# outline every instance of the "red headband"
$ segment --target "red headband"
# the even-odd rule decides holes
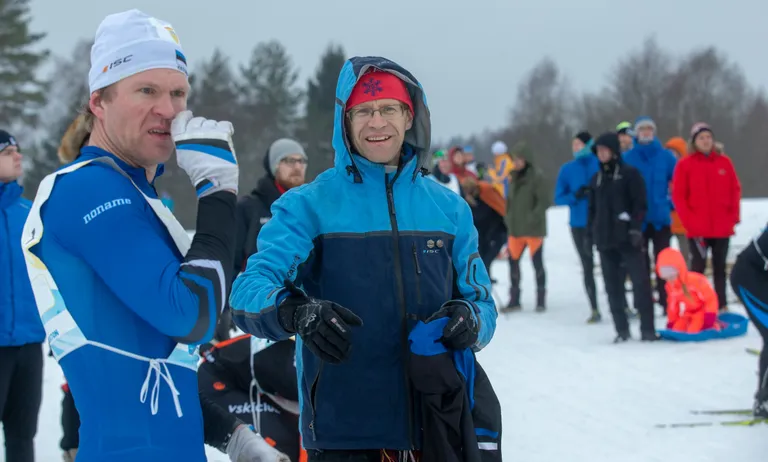
[[[383,99],[393,99],[401,102],[407,105],[413,115],[414,111],[413,104],[404,82],[396,76],[388,72],[380,71],[373,71],[366,74],[359,79],[352,91],[347,101],[347,110],[353,107],[366,102]]]

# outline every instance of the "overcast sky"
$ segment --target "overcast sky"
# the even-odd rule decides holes
[[[171,23],[177,32],[193,72],[196,60],[208,58],[215,47],[220,47],[237,62],[246,61],[255,43],[276,38],[284,44],[301,71],[302,82],[311,75],[325,46],[332,40],[343,45],[348,55],[382,55],[408,68],[424,85],[432,112],[433,135],[441,140],[452,135],[466,135],[502,125],[514,100],[516,83],[546,54],[555,59],[577,89],[599,89],[615,60],[641,45],[646,35],[653,34],[664,48],[683,53],[697,47],[717,45],[742,67],[752,85],[764,86],[768,78],[768,56],[765,51],[768,40],[768,0],[618,0],[390,0],[368,1],[338,0],[215,0],[31,0],[34,30],[49,33],[44,44],[57,54],[68,55],[79,38],[91,38],[103,16],[135,7]]]

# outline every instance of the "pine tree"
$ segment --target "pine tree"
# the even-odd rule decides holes
[[[309,160],[307,175],[308,179],[314,178],[319,173],[333,166],[334,152],[332,144],[335,104],[335,95],[338,77],[341,69],[346,61],[346,56],[342,46],[330,44],[321,57],[314,77],[308,81],[307,89],[306,112],[301,124],[299,135],[306,147]]]
[[[45,85],[36,78],[37,69],[50,54],[47,50],[34,51],[32,47],[45,37],[45,33],[31,33],[29,26],[31,22],[29,0],[0,0],[0,127],[8,127],[14,124],[23,124],[30,125],[34,123],[37,110],[45,103]]]
[[[244,145],[249,154],[262,159],[270,144],[275,140],[282,137],[292,137],[296,136],[300,107],[303,97],[302,91],[296,87],[298,72],[294,67],[291,59],[283,45],[278,40],[259,44],[254,48],[248,66],[241,66],[240,91],[242,98],[241,109],[248,118],[248,138]],[[255,184],[256,178],[250,178],[251,184]]]

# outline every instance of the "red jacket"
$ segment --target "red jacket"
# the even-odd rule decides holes
[[[674,205],[685,229],[687,237],[716,238],[725,238],[733,235],[735,225],[740,222],[740,210],[741,186],[732,162],[726,155],[716,152],[705,155],[699,152],[695,152],[679,160],[674,171],[672,197]]]

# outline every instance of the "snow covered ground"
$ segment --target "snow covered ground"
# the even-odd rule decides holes
[[[559,207],[549,209],[549,236],[545,243],[545,262],[548,272],[548,312],[541,314],[532,311],[535,296],[533,269],[528,259],[523,265],[523,312],[499,317],[495,339],[478,357],[492,380],[503,407],[503,452],[506,461],[531,462],[716,462],[764,462],[768,453],[768,427],[715,427],[656,429],[654,424],[716,420],[689,414],[691,410],[749,408],[756,383],[756,358],[745,353],[745,347],[761,348],[760,338],[752,327],[744,338],[698,344],[644,343],[637,341],[613,346],[613,331],[601,280],[601,307],[605,320],[601,325],[585,325],[588,309],[581,281],[581,270],[569,234],[567,209]],[[61,371],[53,359],[46,359],[44,399],[36,442],[38,462],[59,462]],[[768,200],[745,200],[733,248],[740,249],[768,222]],[[507,299],[508,264],[497,261],[491,270],[500,283],[495,290],[505,304]],[[209,462],[228,462],[228,458],[211,448]]]

